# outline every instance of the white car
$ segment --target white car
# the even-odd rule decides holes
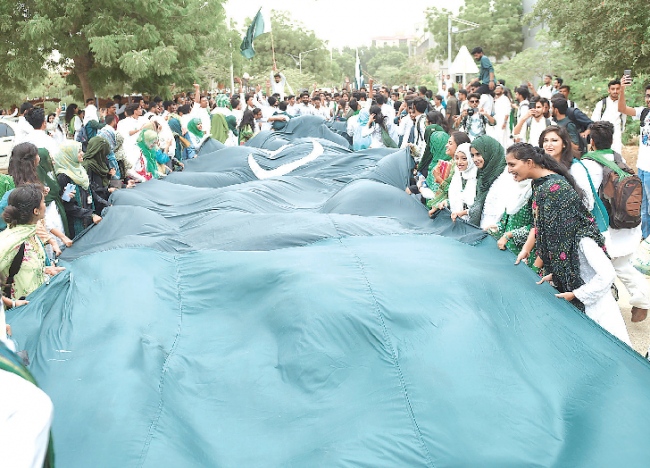
[[[9,119],[0,119],[0,172],[6,174],[12,149],[14,145],[15,132],[17,123]]]

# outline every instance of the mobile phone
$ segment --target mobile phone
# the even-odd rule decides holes
[[[630,84],[632,83],[631,70],[627,69],[628,70],[624,70],[625,84]]]
[[[67,202],[71,201],[71,194],[74,190],[75,189],[75,185],[71,183],[68,183],[64,189],[64,191],[61,197],[63,201]]]

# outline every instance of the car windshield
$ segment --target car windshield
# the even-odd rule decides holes
[[[13,130],[10,126],[5,123],[0,123],[0,138],[12,137],[15,135]]]

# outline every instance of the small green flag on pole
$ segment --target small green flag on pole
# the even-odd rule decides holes
[[[249,27],[245,36],[243,39],[240,47],[241,53],[245,58],[250,59],[254,57],[255,53],[253,45],[253,40],[262,34],[266,33],[271,31],[271,24],[270,19],[264,16],[262,12],[262,8],[260,8]]]

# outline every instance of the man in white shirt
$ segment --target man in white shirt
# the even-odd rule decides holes
[[[300,96],[300,103],[295,106],[296,117],[307,115],[314,115],[314,107],[309,103],[310,99],[308,92],[303,92]]]
[[[288,87],[290,94],[293,94],[293,91],[291,87],[288,83],[283,73],[276,70],[278,69],[274,67],[271,73],[271,78],[270,82],[271,86],[272,94],[277,94],[280,96],[280,100],[284,100],[285,94],[285,87]]]
[[[631,77],[624,76],[621,80],[621,88],[618,103],[618,111],[640,121],[640,131],[639,146],[637,164],[638,175],[643,183],[643,196],[641,212],[642,235],[645,240],[650,235],[650,207],[649,203],[650,195],[650,85],[646,85],[644,94],[646,106],[633,108],[626,105],[625,94],[625,88],[631,84]]]
[[[515,142],[523,142],[528,143],[534,146],[539,146],[539,137],[546,127],[552,124],[552,121],[544,116],[544,105],[542,99],[534,97],[530,101],[531,108],[517,123],[513,130],[514,135],[513,137]]]
[[[597,103],[591,118],[593,122],[604,120],[613,123],[614,129],[613,142],[611,148],[618,153],[622,153],[622,133],[625,128],[626,116],[618,111],[618,101],[621,87],[620,80],[616,79],[608,82],[608,96]]]
[[[207,96],[202,96],[200,92],[200,85],[194,83],[194,103],[191,112],[192,118],[199,118],[202,123],[202,129],[206,135],[211,135],[211,117],[208,105],[208,101]]]
[[[327,122],[331,117],[331,110],[327,107],[323,105],[319,96],[315,96],[312,98],[313,108],[313,114],[320,117]]]
[[[126,157],[131,161],[139,155],[139,149],[137,145],[137,139],[144,126],[149,122],[147,121],[140,121],[141,113],[142,111],[139,103],[126,105],[125,112],[126,117],[118,121],[117,128],[117,132],[123,136],[124,140],[123,145]]]
[[[505,94],[503,85],[497,84],[494,91],[495,95],[494,106],[494,115],[496,120],[496,124],[493,131],[494,133],[494,138],[501,143],[504,148],[508,147],[511,141],[509,137],[510,132],[509,123],[512,106],[510,99]]]
[[[607,250],[617,275],[630,294],[629,302],[632,307],[632,322],[640,322],[646,318],[650,304],[650,296],[647,282],[644,276],[632,266],[632,261],[641,240],[641,225],[628,229],[616,229],[611,227],[603,233]],[[572,164],[571,173],[585,194],[585,206],[591,211],[594,205],[594,200],[590,182],[587,178],[586,169],[596,190],[600,190],[604,176],[604,166],[589,158],[591,152],[587,152],[581,159],[581,164]],[[606,121],[597,121],[590,125],[590,151],[594,151],[598,151],[607,161],[614,162],[615,159],[611,145],[613,140],[614,125]]]
[[[32,130],[33,132],[33,127],[26,121],[25,116],[28,111],[33,108],[32,104],[28,102],[24,102],[20,107],[20,115],[18,119],[18,123],[15,130],[15,140],[19,140],[24,139]]]
[[[552,75],[544,75],[543,80],[544,84],[539,87],[537,93],[540,97],[544,97],[550,100],[553,94],[554,89],[552,83]]]
[[[46,126],[45,114],[43,109],[33,107],[25,113],[26,124],[33,128],[29,133],[21,135],[20,137],[15,139],[16,144],[27,142],[34,144],[38,148],[45,148],[52,159],[59,153],[59,146],[53,138],[47,134],[45,130]]]
[[[288,102],[287,109],[287,113],[289,116],[294,117],[297,115],[296,102],[296,97],[293,95],[289,95],[287,98],[287,104]]]

